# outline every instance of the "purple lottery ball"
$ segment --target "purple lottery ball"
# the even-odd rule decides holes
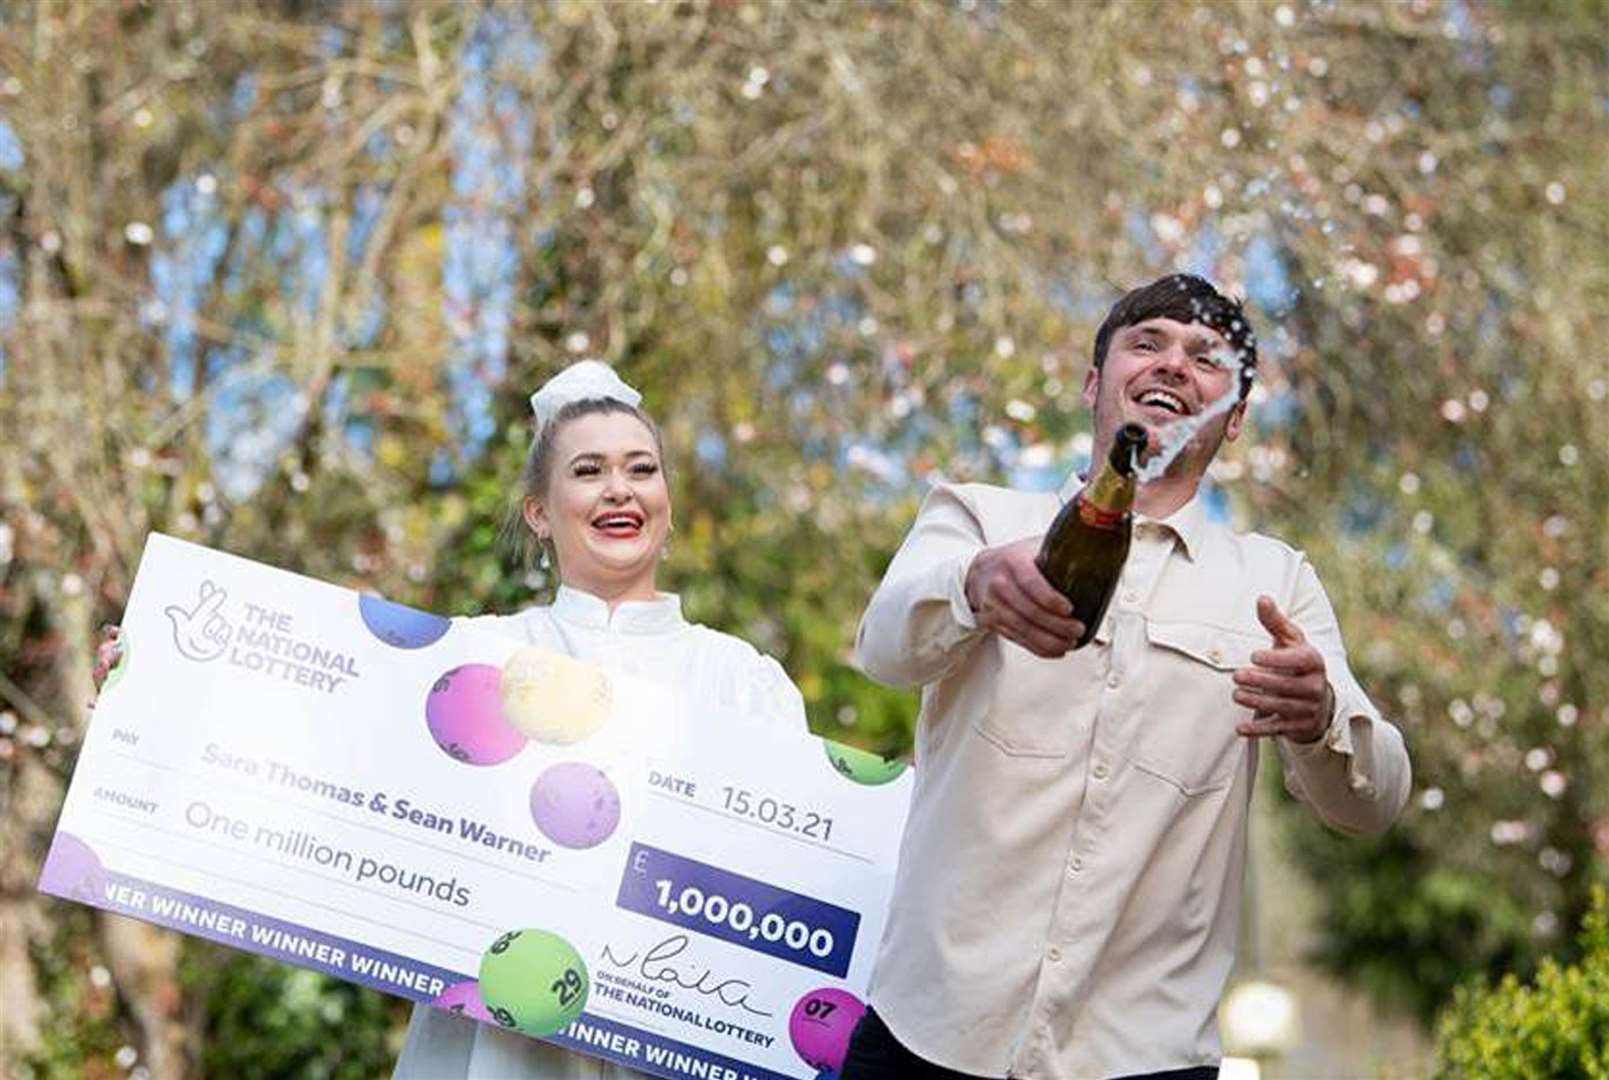
[[[425,647],[440,639],[450,627],[450,620],[445,617],[422,611],[370,594],[362,594],[359,599],[360,613],[363,621],[370,631],[381,640],[397,648],[414,649]]]
[[[811,1068],[835,1072],[841,1069],[847,1052],[850,1036],[867,1007],[854,995],[842,989],[828,987],[812,990],[801,997],[790,1014],[789,1027],[790,1038],[797,1053]]]
[[[533,817],[537,826],[546,837],[563,847],[580,849],[593,847],[607,839],[616,830],[620,817],[620,799],[615,786],[603,772],[594,766],[580,762],[566,762],[551,766],[540,774],[532,788],[530,802]]]
[[[434,999],[432,1003],[435,1007],[482,1022],[495,1023],[494,1019],[482,1001],[479,990],[479,983],[475,980],[467,980],[450,986]]]
[[[39,883],[40,888],[57,895],[84,902],[104,901],[108,881],[106,872],[95,852],[83,841],[70,833],[58,832],[54,838],[43,867]]]
[[[465,664],[447,671],[434,684],[427,698],[425,713],[431,736],[443,750],[460,762],[480,766],[499,764],[514,756],[526,745],[526,737],[508,723],[504,716],[500,692],[501,673],[499,667],[483,664]]]

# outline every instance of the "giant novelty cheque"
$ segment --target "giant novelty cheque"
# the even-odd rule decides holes
[[[840,1065],[880,937],[912,778],[899,763],[830,742],[715,717],[671,688],[633,679],[433,615],[161,535],[150,536],[125,615],[125,655],[104,686],[43,871],[41,890],[426,1003],[661,1076],[741,1080],[812,1076]]]

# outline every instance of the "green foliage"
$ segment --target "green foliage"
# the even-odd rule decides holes
[[[1235,485],[1249,521],[1307,550],[1342,620],[1353,669],[1385,715],[1405,732],[1413,761],[1413,798],[1391,837],[1365,843],[1326,837],[1316,824],[1294,821],[1294,854],[1319,888],[1318,955],[1331,969],[1426,1017],[1468,973],[1527,975],[1544,954],[1570,955],[1565,928],[1579,923],[1609,847],[1609,669],[1598,660],[1609,648],[1609,409],[1609,366],[1580,352],[1579,321],[1609,302],[1609,267],[1598,252],[1609,216],[1601,175],[1609,78],[1600,22],[1587,4],[1462,6],[1474,19],[1460,31],[1451,5],[1410,10],[1346,6],[1349,37],[1326,52],[1331,115],[1373,145],[1365,158],[1305,155],[1312,172],[1344,187],[1339,196],[1386,212],[1351,234],[1353,264],[1296,296],[1274,332],[1292,334],[1294,348],[1267,374],[1270,393],[1286,394],[1302,415],[1283,425],[1254,407],[1249,467],[1270,474],[1267,482]],[[1336,265],[1333,219],[1280,221],[1293,280]]]
[[[320,1080],[363,1080],[388,1073],[396,1050],[388,1034],[406,1014],[407,1005],[397,1000],[317,973],[198,942],[190,942],[184,974],[190,990],[207,1003],[207,1028],[203,1042],[202,1075],[258,1080],[291,1076]]]
[[[102,968],[97,979],[97,968],[89,943],[93,915],[89,910],[57,900],[48,909],[55,920],[54,932],[31,951],[42,1000],[53,1014],[72,1017],[74,1022],[50,1025],[37,1049],[12,1063],[17,1080],[84,1076],[86,1062],[110,1061],[124,1042],[119,1022],[117,998]]]
[[[1323,921],[1311,959],[1329,972],[1366,990],[1379,1005],[1394,1012],[1405,1009],[1427,1024],[1471,972],[1530,971],[1540,954],[1526,909],[1510,898],[1497,877],[1440,863],[1422,849],[1412,831],[1396,830],[1375,838],[1340,837],[1304,814],[1292,818],[1285,845],[1305,864],[1327,867],[1322,889]]]
[[[1597,888],[1580,937],[1582,956],[1579,963],[1565,966],[1548,957],[1528,985],[1509,973],[1494,987],[1484,985],[1460,988],[1438,1026],[1435,1075],[1446,1080],[1533,1080],[1542,1076],[1555,1080],[1602,1080],[1609,1075],[1609,905],[1604,888]]]

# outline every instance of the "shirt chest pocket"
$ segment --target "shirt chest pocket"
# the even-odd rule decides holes
[[[1064,758],[1075,743],[1086,736],[1099,693],[1104,649],[1095,644],[1058,659],[1043,659],[1011,643],[997,639],[987,673],[981,676],[992,687],[990,705],[974,723],[975,731],[1004,754],[1018,758]]]
[[[1150,620],[1146,626],[1148,670],[1144,679],[1144,700],[1136,726],[1133,759],[1140,769],[1168,781],[1188,796],[1220,788],[1230,783],[1246,755],[1246,739],[1236,733],[1235,726],[1251,714],[1233,701],[1232,671],[1249,665],[1252,653],[1268,644],[1266,636],[1243,633],[1203,622]]]

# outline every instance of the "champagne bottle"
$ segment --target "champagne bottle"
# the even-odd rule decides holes
[[[1062,507],[1048,530],[1035,562],[1048,581],[1073,603],[1073,615],[1086,629],[1073,648],[1082,648],[1093,638],[1113,595],[1131,544],[1132,521],[1131,510],[1136,494],[1135,465],[1148,443],[1147,431],[1138,424],[1125,424],[1118,432],[1107,460],[1078,494]]]

